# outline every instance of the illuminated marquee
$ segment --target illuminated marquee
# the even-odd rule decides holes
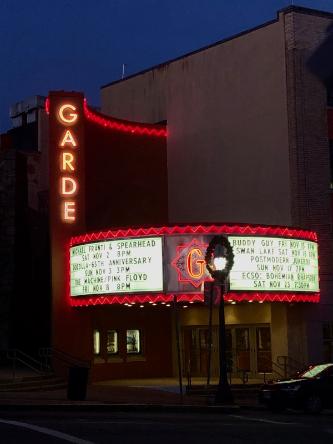
[[[318,251],[317,244],[306,240],[262,237],[234,237],[230,236],[229,241],[233,247],[235,258],[234,266],[230,274],[230,290],[268,291],[319,292],[318,255]]]
[[[146,238],[131,238],[84,244],[72,247],[70,251],[70,270],[71,274],[70,291],[71,296],[80,296],[96,294],[130,293],[145,292],[155,292],[163,290],[162,237],[148,237]]]
[[[99,232],[71,237],[69,252],[70,279],[68,286],[71,306],[85,306],[89,305],[155,302],[171,302],[176,295],[178,301],[203,301],[203,282],[211,279],[206,272],[204,258],[207,246],[212,237],[217,234],[227,235],[235,253],[235,262],[230,277],[230,290],[225,297],[226,301],[313,302],[319,302],[318,254],[316,232],[276,227],[261,227],[229,225],[180,226],[153,228],[144,228]],[[81,281],[87,276],[97,276],[102,271],[87,271],[106,267],[94,262],[95,258],[84,256],[90,246],[106,245],[110,242],[112,246],[118,241],[130,242],[150,238],[161,238],[160,251],[155,257],[157,268],[151,267],[146,261],[147,269],[138,271],[147,274],[146,282],[154,282],[148,276],[148,272],[160,277],[157,285],[136,286],[126,285],[131,282],[127,272],[122,276],[108,279],[121,286],[106,287],[82,288],[84,284],[97,285],[103,282]],[[117,269],[104,271],[105,276],[117,276]],[[136,253],[129,253],[129,257],[144,257]],[[122,264],[112,263],[113,267]],[[154,257],[150,253],[146,257]],[[95,254],[91,249],[89,254]]]
[[[59,164],[61,173],[60,182],[60,196],[62,197],[61,212],[61,217],[64,222],[71,223],[75,222],[77,211],[77,203],[75,197],[78,190],[78,181],[76,175],[76,168],[78,143],[72,128],[76,123],[78,119],[78,114],[75,106],[70,103],[65,103],[59,107],[57,115],[59,121],[64,126],[64,130],[60,139],[59,144],[60,151]]]

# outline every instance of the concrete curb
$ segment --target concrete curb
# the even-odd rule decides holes
[[[74,411],[115,412],[162,412],[166,413],[170,412],[189,413],[233,413],[238,411],[242,408],[237,405],[215,406],[188,405],[172,404],[168,405],[162,404],[118,404],[79,402],[47,403],[23,403],[15,404],[7,403],[5,404],[0,402],[0,411],[21,411],[25,410],[36,411]]]

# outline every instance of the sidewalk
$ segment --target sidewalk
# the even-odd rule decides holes
[[[173,379],[165,379],[161,380],[135,380],[109,381],[88,385],[86,400],[82,401],[72,401],[67,399],[67,389],[45,391],[45,390],[38,391],[0,392],[0,409],[17,408],[44,408],[81,409],[126,410],[145,410],[149,409],[158,410],[183,410],[187,411],[200,410],[228,411],[238,409],[238,406],[227,406],[222,407],[209,405],[209,398],[202,396],[185,394],[185,384],[183,387],[183,397],[179,392],[179,386],[175,385],[177,381]]]

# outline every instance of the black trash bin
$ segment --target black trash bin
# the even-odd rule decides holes
[[[72,400],[85,400],[86,398],[87,386],[88,382],[89,368],[87,367],[82,367],[77,366],[77,367],[69,367],[68,382],[67,395],[67,399]]]

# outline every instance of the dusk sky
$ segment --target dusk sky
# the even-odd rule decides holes
[[[275,18],[276,11],[291,4],[291,0],[97,0],[0,0],[0,128],[2,132],[10,128],[8,113],[11,104],[37,94],[46,96],[49,90],[70,90],[83,91],[91,105],[99,105],[99,92],[102,85],[121,78],[122,64],[126,63],[126,76],[212,43]],[[300,0],[294,4],[333,12],[333,0]]]

